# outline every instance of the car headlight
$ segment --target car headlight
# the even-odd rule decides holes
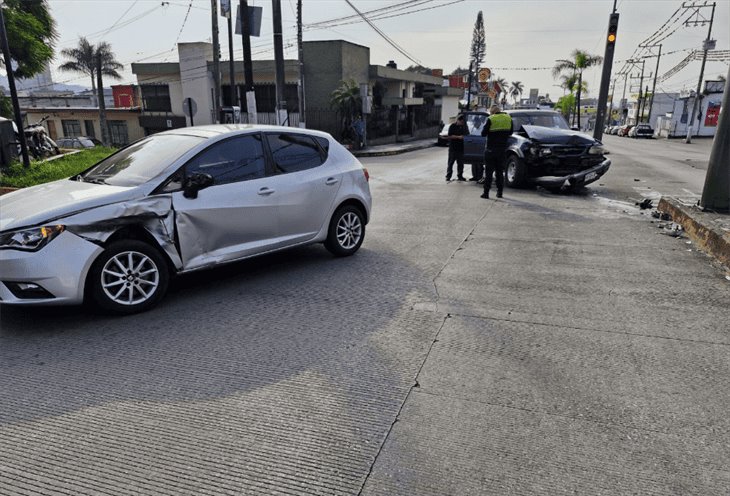
[[[589,149],[588,153],[592,155],[603,155],[605,152],[605,148],[601,145],[594,145]]]
[[[34,251],[39,250],[64,231],[65,226],[61,225],[55,225],[51,226],[45,226],[9,232],[0,234],[0,249],[13,249],[29,251]]]
[[[553,153],[551,148],[548,147],[534,146],[532,147],[531,148],[531,152],[535,155],[542,157],[551,155]]]

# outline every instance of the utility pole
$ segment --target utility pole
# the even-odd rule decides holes
[[[250,38],[250,20],[247,0],[240,0],[241,29],[243,49],[244,65],[244,90],[246,98],[246,105],[249,124],[257,124],[257,114],[256,101],[254,87]]]
[[[220,118],[219,112],[220,102],[220,90],[221,86],[220,69],[220,49],[219,40],[218,17],[218,11],[217,0],[211,0],[212,35],[213,43],[213,63],[214,97],[213,108],[213,122],[218,123]]]
[[[235,73],[234,60],[233,41],[232,18],[232,9],[231,0],[228,0],[227,7],[227,11],[222,12],[227,19],[229,54],[229,69],[230,91],[230,98],[231,106],[235,106],[237,102],[237,94],[235,82]],[[223,7],[223,2],[220,3]]]
[[[689,20],[685,21],[684,25],[703,25],[708,22],[709,22],[709,25],[707,37],[703,44],[703,56],[701,66],[700,74],[691,113],[690,112],[687,128],[687,134],[685,140],[687,144],[691,143],[692,131],[694,124],[695,114],[697,110],[704,73],[708,50],[710,49],[712,28],[716,4],[714,1],[711,6],[712,8],[711,15],[709,21],[704,19],[691,21]],[[696,6],[692,5],[691,7],[697,7],[696,16],[699,18],[701,8],[709,6],[709,5]]]
[[[642,92],[644,77],[645,60],[642,60],[642,66],[639,87],[639,99],[637,103],[637,119],[637,123],[641,122],[641,113],[638,113],[641,111],[641,107],[643,102],[642,96]]]
[[[624,112],[625,108],[626,94],[627,85],[628,81],[628,77],[629,73],[627,68],[627,72],[624,73],[624,78],[623,91],[622,98],[620,102],[621,112],[621,124],[624,125],[625,123]]]
[[[18,138],[20,143],[22,160],[24,167],[30,167],[30,163],[21,112],[16,90],[9,46],[6,33],[4,17],[2,10],[2,6],[0,6],[0,24],[2,48],[3,56],[5,63],[8,81],[14,112],[15,123],[18,129]]]
[[[470,62],[469,69],[468,79],[467,98],[467,110],[470,110],[471,90],[472,82],[472,72],[473,62]]]
[[[299,126],[306,129],[305,102],[304,73],[304,58],[303,45],[302,22],[302,0],[297,0],[297,29],[298,51],[299,76],[298,93],[299,121]]]
[[[100,123],[102,138],[102,142],[104,146],[110,146],[109,131],[107,124],[102,75],[102,61],[101,54],[97,49],[96,64],[96,68],[97,86]]]
[[[609,85],[611,77],[619,17],[619,15],[616,11],[616,1],[614,1],[613,12],[610,14],[606,38],[606,42],[598,102],[597,106],[595,127],[593,136],[597,140],[601,140],[603,133]],[[611,95],[611,107],[612,109],[613,89]],[[608,115],[610,120],[611,115],[610,110]]]
[[[730,67],[725,84],[722,106],[710,157],[704,186],[700,204],[704,209],[720,212],[730,213],[730,92]]]
[[[607,115],[607,119],[603,122],[611,123],[612,118],[613,102],[615,94],[615,88],[617,80],[614,79],[611,86],[611,90],[609,104],[609,109]],[[599,122],[597,116],[596,122],[596,126],[598,126]],[[595,130],[594,132],[594,138],[595,136]],[[602,138],[602,131],[601,136]]]
[[[277,119],[277,125],[284,125],[286,122],[286,103],[284,94],[285,80],[283,46],[282,25],[281,0],[272,0],[274,45],[276,77],[276,97]]]
[[[659,48],[657,56],[657,61],[655,70],[651,96],[648,119],[648,120],[651,125],[651,119],[653,108],[653,104],[656,90],[656,86],[659,70],[659,64],[661,56],[662,44],[657,45]]]

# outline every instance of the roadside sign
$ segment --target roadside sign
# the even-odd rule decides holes
[[[183,112],[186,116],[191,117],[195,116],[197,112],[197,105],[194,99],[188,97],[183,100]]]
[[[481,82],[487,82],[491,75],[491,70],[488,68],[480,68],[478,74],[478,81]]]
[[[263,7],[248,6],[250,35],[251,36],[259,37],[261,28]],[[236,19],[235,34],[239,35],[242,34],[242,29],[240,8],[240,4],[237,8]]]

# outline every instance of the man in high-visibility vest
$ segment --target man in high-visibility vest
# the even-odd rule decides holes
[[[507,142],[513,131],[513,125],[511,117],[507,114],[502,112],[498,105],[493,105],[490,109],[490,114],[484,126],[481,135],[487,138],[484,155],[485,167],[484,192],[481,196],[481,198],[489,199],[489,191],[491,186],[492,174],[496,171],[497,198],[502,198],[503,194],[505,162],[506,156]]]

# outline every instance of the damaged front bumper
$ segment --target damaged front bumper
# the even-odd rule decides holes
[[[94,260],[102,251],[102,247],[65,230],[42,249],[33,252],[11,249],[0,250],[0,303],[20,305],[39,304],[49,305],[76,304],[83,302],[85,281],[90,267]]]
[[[538,177],[534,179],[535,184],[551,189],[563,187],[567,182],[570,187],[577,187],[586,185],[596,181],[606,173],[610,167],[611,163],[611,159],[604,159],[600,164],[585,170],[576,173],[563,176],[546,176]]]

